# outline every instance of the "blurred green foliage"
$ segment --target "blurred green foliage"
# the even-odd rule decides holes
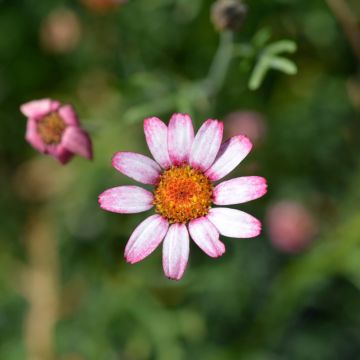
[[[59,359],[172,359],[235,359],[258,360],[287,359],[311,360],[326,359],[357,359],[360,350],[360,177],[359,66],[340,27],[324,1],[281,0],[248,2],[249,13],[241,31],[230,38],[215,31],[209,19],[211,0],[129,0],[127,4],[108,12],[93,12],[77,1],[1,0],[0,5],[0,238],[0,359],[13,360],[28,358],[23,326],[30,306],[24,291],[26,275],[31,269],[28,251],[28,220],[40,210],[55,220],[52,231],[59,255],[59,316],[55,333],[55,348]],[[126,264],[122,254],[128,236],[145,215],[120,215],[102,212],[98,207],[97,195],[107,188],[132,182],[111,168],[110,160],[114,151],[125,150],[147,153],[142,128],[143,117],[159,116],[166,122],[174,111],[189,111],[197,126],[208,117],[224,119],[230,112],[253,109],[266,117],[266,136],[233,175],[263,175],[269,180],[270,188],[267,197],[240,207],[263,220],[268,206],[280,199],[293,199],[310,209],[319,226],[318,235],[309,248],[296,255],[283,254],[271,245],[266,226],[261,237],[247,240],[224,239],[228,251],[221,259],[209,259],[192,243],[189,267],[182,282],[170,282],[162,274],[160,249],[143,262],[133,266]],[[77,157],[65,168],[37,153],[24,140],[26,122],[19,110],[20,103],[41,97],[52,97],[75,105],[94,142],[95,160],[91,163]],[[42,40],[41,32],[50,13],[65,8],[76,14],[79,28],[79,41],[69,50],[60,52]],[[360,16],[358,1],[349,1],[356,14]]]

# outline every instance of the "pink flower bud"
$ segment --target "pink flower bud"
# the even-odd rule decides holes
[[[71,105],[62,105],[59,101],[48,99],[42,99],[33,101],[23,104],[20,108],[21,112],[28,118],[26,134],[25,139],[36,149],[42,153],[51,155],[63,164],[65,164],[76,154],[84,157],[88,159],[92,159],[92,145],[91,140],[87,132],[81,127],[76,113],[74,109]]]
[[[225,119],[226,126],[226,132],[227,138],[239,133],[243,134],[249,137],[255,144],[260,142],[264,139],[266,131],[266,127],[264,117],[260,113],[252,111],[237,111],[227,115]]]
[[[281,201],[271,205],[267,212],[267,226],[272,245],[283,252],[290,253],[294,253],[299,252],[308,247],[316,234],[317,230],[316,222],[308,210],[298,203],[293,201]]]

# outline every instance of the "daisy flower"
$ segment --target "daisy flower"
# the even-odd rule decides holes
[[[67,104],[63,105],[58,101],[50,99],[33,100],[20,106],[20,110],[28,119],[25,139],[36,149],[42,153],[50,155],[57,159],[60,163],[65,164],[76,154],[84,157],[88,159],[92,159],[92,147],[91,140],[87,132],[81,126],[77,115],[73,107]]]
[[[223,206],[243,203],[263,196],[267,190],[266,179],[256,176],[240,177],[214,184],[228,174],[245,158],[252,148],[252,144],[248,138],[242,135],[234,136],[222,144],[223,130],[223,123],[212,119],[205,121],[195,136],[192,121],[188,114],[174,114],[171,118],[168,126],[155,116],[144,120],[144,132],[149,149],[155,160],[141,154],[129,152],[118,152],[113,156],[112,165],[116,170],[141,183],[154,186],[152,192],[137,186],[120,186],[106,190],[99,197],[99,204],[102,209],[112,212],[126,214],[146,211],[154,207],[156,214],[150,216],[138,225],[130,237],[125,249],[125,259],[132,264],[139,262],[150,254],[163,242],[163,270],[168,278],[178,280],[182,277],[188,262],[190,237],[208,255],[215,258],[224,254],[226,245],[219,239],[220,235],[237,238],[246,238],[258,236],[261,231],[261,222],[245,212]],[[221,207],[212,207],[213,204]]]

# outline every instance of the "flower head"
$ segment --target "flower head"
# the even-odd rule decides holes
[[[141,183],[155,186],[152,192],[137,186],[120,186],[106,190],[99,197],[99,205],[105,210],[118,213],[136,213],[145,211],[154,207],[156,214],[150,216],[138,225],[130,237],[125,249],[125,258],[130,263],[139,262],[150,254],[163,242],[163,269],[167,277],[178,280],[182,277],[188,262],[190,237],[209,257],[220,257],[225,251],[225,245],[220,240],[220,235],[239,238],[254,237],[260,234],[261,228],[259,220],[242,211],[225,207],[212,207],[212,204],[223,206],[243,203],[263,196],[267,190],[266,179],[257,176],[241,177],[214,184],[232,171],[250,152],[252,145],[247,137],[240,135],[235,136],[222,144],[223,130],[223,123],[209,118],[201,127],[195,136],[191,118],[185,114],[173,114],[168,126],[156,117],[145,119],[144,126],[146,141],[155,161],[148,157],[137,153],[119,152],[114,155],[112,163],[116,170]]]
[[[59,101],[48,99],[36,100],[23,104],[20,109],[23,114],[28,118],[26,134],[26,140],[36,149],[42,153],[50,155],[57,159],[63,164],[67,163],[75,153],[88,159],[92,159],[92,147],[91,140],[87,132],[81,128],[77,115],[74,109],[71,105],[62,105]]]

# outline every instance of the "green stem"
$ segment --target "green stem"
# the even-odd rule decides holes
[[[229,31],[227,32],[222,32],[220,35],[220,40],[219,45],[214,57],[207,76],[204,83],[205,90],[209,97],[215,96],[221,89],[224,83],[233,54],[234,47],[233,42],[233,33]]]

